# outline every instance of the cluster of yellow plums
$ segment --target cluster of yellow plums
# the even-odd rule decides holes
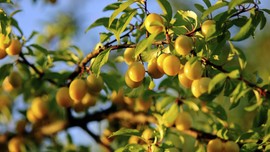
[[[203,73],[203,66],[201,62],[195,57],[191,57],[184,65],[180,62],[179,56],[185,56],[189,54],[194,47],[194,43],[192,38],[185,35],[179,35],[174,42],[174,47],[177,54],[167,53],[161,53],[156,57],[152,58],[148,63],[147,70],[148,75],[155,79],[161,78],[165,74],[169,76],[174,76],[178,75],[178,78],[181,85],[187,88],[191,88],[192,93],[196,97],[200,96],[208,91],[208,86],[211,79],[207,77],[202,77]],[[143,64],[135,58],[135,48],[127,48],[124,53],[124,57],[125,61],[129,66],[127,71],[125,75],[125,81],[127,85],[131,88],[135,88],[139,87],[142,83],[145,76],[146,71]],[[162,18],[160,15],[152,13],[147,16],[144,23],[146,30],[151,34],[155,33],[159,33],[164,31],[164,23]],[[215,20],[206,20],[202,25],[202,35],[207,36],[212,35],[215,31]]]
[[[21,51],[22,47],[21,42],[17,39],[11,39],[7,36],[1,33],[0,36],[0,59],[2,59],[6,57],[8,55],[12,56],[14,55],[18,55]]]
[[[224,142],[220,140],[222,139],[217,138],[215,139],[213,139],[208,142],[207,148],[207,152],[239,152],[240,150],[239,145],[236,143],[232,141],[228,141]]]
[[[56,96],[56,100],[58,104],[59,105],[66,108],[69,107],[73,107],[75,111],[79,112],[83,111],[91,106],[93,106],[96,104],[97,98],[99,94],[102,89],[104,84],[103,80],[101,76],[98,77],[93,74],[91,74],[85,79],[78,79],[80,78],[75,79],[71,82],[69,87],[61,87],[57,92]]]

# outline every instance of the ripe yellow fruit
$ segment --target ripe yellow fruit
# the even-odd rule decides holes
[[[211,80],[210,78],[206,77],[202,77],[202,78],[195,80],[192,82],[191,89],[193,95],[198,98],[200,96],[208,91],[208,87]]]
[[[129,65],[134,62],[135,62],[135,48],[127,48],[124,53],[124,58],[125,62]]]
[[[5,107],[9,106],[11,103],[11,102],[10,98],[6,95],[0,95],[0,110]]]
[[[5,50],[10,44],[10,40],[9,37],[1,33],[0,36],[0,48]]]
[[[111,95],[110,100],[111,98],[112,103],[116,104],[120,104],[124,103],[124,92],[122,88],[118,90],[119,91],[114,90]]]
[[[163,69],[165,73],[166,74],[170,76],[173,76],[177,75],[180,69],[181,65],[179,58],[174,55],[169,55],[166,57],[165,58],[163,62]]]
[[[87,81],[85,82],[87,82],[88,90],[89,92],[94,94],[99,93],[102,89],[104,84],[103,80],[101,76],[97,77],[93,74],[92,74],[87,77]]]
[[[131,97],[124,96],[124,102],[129,106],[133,108],[135,102],[135,98],[131,98]]]
[[[187,112],[180,112],[177,117],[175,121],[176,128],[181,131],[190,129],[190,128],[192,125],[192,119],[191,115]]]
[[[147,100],[142,99],[144,98],[137,98],[135,101],[135,111],[142,111],[147,112],[150,108],[152,104],[152,98],[147,99]]]
[[[180,37],[179,35],[175,41],[175,46],[174,44],[176,52],[180,55],[184,55],[182,56],[188,55],[193,48],[193,42],[191,38],[187,36],[183,35],[180,35]]]
[[[185,75],[184,73],[180,73],[182,74],[178,74],[178,79],[181,85],[185,87],[186,88],[191,88],[191,87],[193,80],[188,79]]]
[[[164,59],[170,54],[164,54],[166,53],[162,54],[159,56],[158,56],[157,60],[157,64],[158,70],[162,73],[164,73],[163,67],[163,63]]]
[[[224,143],[224,148],[223,152],[239,152],[240,150],[239,145],[236,143],[232,141],[228,141]]]
[[[30,108],[29,108],[26,113],[26,116],[29,121],[34,124],[35,123],[39,120],[33,113],[32,109]]]
[[[153,140],[152,138],[154,137],[153,134],[154,136],[153,131],[153,130],[149,128],[148,128],[144,130],[141,137],[147,142],[150,142],[148,141],[152,139]]]
[[[139,62],[133,62],[129,67],[127,73],[128,71],[128,75],[131,80],[135,82],[139,82],[143,80],[145,75],[145,70],[143,64]]]
[[[201,78],[201,77],[203,73],[203,69],[202,65],[199,61],[195,60],[197,61],[194,61],[192,64],[191,61],[189,61],[185,64],[184,68],[184,72],[187,78],[189,78],[191,80],[195,80]]]
[[[209,37],[215,33],[216,29],[216,24],[215,20],[207,20],[203,22],[201,26],[201,29],[202,33],[205,37]]]
[[[0,59],[2,59],[6,57],[7,55],[6,51],[4,50],[6,49],[0,48]]]
[[[148,73],[153,79],[157,79],[162,77],[164,74],[164,73],[159,70],[158,69],[157,58],[153,58],[148,64]]]
[[[15,39],[12,39],[10,44],[6,49],[6,53],[9,55],[17,55],[21,52],[22,46],[19,40]]]
[[[9,140],[8,144],[8,148],[9,152],[22,152],[24,149],[24,142],[22,137],[16,136]]]
[[[59,89],[58,90],[56,94],[56,101],[58,105],[66,108],[72,106],[73,102],[73,101],[70,96],[69,93],[69,88],[67,87],[62,87]]]
[[[93,95],[90,93],[86,93],[82,100],[81,101],[83,105],[87,108],[95,105],[97,101],[97,97]]]
[[[41,119],[45,117],[48,113],[47,103],[46,102],[48,101],[44,101],[41,97],[37,97],[33,99],[31,107],[33,114],[33,115],[39,119]]]
[[[132,135],[132,137],[131,135],[128,141],[129,144],[138,144],[139,142],[139,137],[137,136]]]
[[[45,135],[52,135],[57,133],[58,132],[62,130],[66,127],[67,123],[66,121],[62,120],[53,120],[53,121],[49,123],[44,125],[40,128],[40,132]]]
[[[214,139],[213,139],[208,142],[207,147],[207,152],[223,152],[223,145],[222,141],[218,138]]]
[[[159,15],[154,13],[150,13],[152,14],[149,14],[146,18],[144,22],[146,30],[150,33],[153,34],[153,33],[157,33],[157,34],[163,31],[164,23],[162,17]]]
[[[85,80],[81,79],[76,79],[72,81],[69,87],[69,92],[71,99],[75,102],[79,102],[81,99],[82,101],[82,99],[87,92],[87,84]]]
[[[7,91],[8,92],[12,92],[10,91],[14,90],[14,88],[10,83],[8,79],[8,77],[6,77],[3,81],[2,86],[3,90]]]
[[[125,83],[126,83],[128,87],[132,88],[136,88],[140,86],[142,84],[143,80],[138,82],[135,82],[131,80],[127,72],[125,75]]]

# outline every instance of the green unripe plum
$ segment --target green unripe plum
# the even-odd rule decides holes
[[[192,125],[192,119],[191,115],[187,112],[180,112],[177,117],[175,121],[176,128],[181,131],[190,129],[190,128]]]
[[[199,79],[193,81],[191,86],[191,90],[194,96],[198,98],[198,97],[207,92],[208,92],[209,82],[210,84],[211,79],[207,77],[203,77]]]
[[[180,55],[183,55],[184,56],[189,54],[193,47],[193,42],[191,38],[187,36],[183,35],[180,35],[180,37],[179,35],[175,41],[175,46],[174,44],[176,52]]]
[[[209,37],[215,33],[216,29],[216,24],[215,20],[207,20],[203,22],[201,26],[201,29],[202,33],[205,37]]]
[[[224,143],[224,151],[222,152],[239,152],[240,150],[239,145],[236,143],[232,141],[228,141]]]
[[[99,93],[102,89],[104,84],[103,80],[101,76],[97,77],[93,74],[91,74],[87,77],[87,81],[86,81],[88,89],[89,92],[94,94]]]

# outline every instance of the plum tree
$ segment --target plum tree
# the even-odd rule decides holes
[[[266,63],[255,71],[246,54],[251,47],[254,54],[268,46],[269,37],[265,31],[268,23],[268,15],[270,10],[264,1],[250,0],[219,1],[215,3],[209,0],[204,0],[195,4],[196,11],[187,8],[179,9],[179,1],[173,0],[122,0],[113,2],[104,7],[105,16],[96,19],[85,31],[88,32],[97,27],[98,35],[94,34],[91,40],[81,36],[80,21],[77,17],[85,17],[82,10],[62,15],[57,14],[50,16],[54,20],[44,23],[44,32],[36,31],[27,34],[32,27],[26,31],[21,16],[17,15],[24,5],[19,1],[2,0],[0,11],[0,114],[0,151],[89,151],[124,152],[143,151],[147,152],[162,151],[191,151],[226,152],[269,151],[270,117],[270,99],[269,68]],[[33,0],[33,3],[45,5],[55,2],[47,0],[43,3]],[[267,50],[264,55],[260,55],[257,60],[264,56],[269,56]],[[257,40],[261,40],[259,47],[255,47]],[[260,33],[267,35],[261,38]],[[79,132],[74,134],[74,128]],[[49,7],[63,4],[58,3]],[[90,136],[81,136],[85,133]],[[160,6],[153,9],[156,4]],[[31,23],[33,18],[28,18]]]

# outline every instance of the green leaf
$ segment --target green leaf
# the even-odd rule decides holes
[[[231,37],[231,41],[241,41],[249,37],[251,34],[252,23],[253,19],[251,17],[246,23],[245,25],[241,27],[238,33],[236,34],[235,35],[232,39]]]
[[[208,93],[210,94],[217,84],[223,84],[225,80],[227,77],[227,75],[223,73],[220,73],[218,74],[212,78],[212,79],[209,84]]]
[[[227,120],[227,116],[226,112],[222,106],[214,102],[209,103],[207,104],[211,109],[213,111],[214,115],[223,120]]]
[[[95,59],[92,66],[92,71],[98,76],[99,76],[101,67],[108,61],[111,48],[109,48],[105,50],[98,55]]]
[[[211,4],[209,0],[203,0],[207,7],[211,7]]]
[[[31,44],[30,47],[32,47],[46,55],[48,54],[48,50],[45,48],[37,44]]]
[[[203,13],[205,10],[203,6],[199,4],[194,4],[194,5],[197,9],[198,10]]]
[[[238,70],[234,70],[232,71],[227,75],[232,79],[236,79],[240,77],[240,71]]]
[[[13,67],[13,64],[4,64],[0,69],[0,74],[1,72],[0,77],[0,81],[4,79],[8,74],[9,76],[9,74]]]
[[[171,106],[168,111],[167,111],[162,115],[163,121],[166,126],[169,125],[169,126],[173,124],[178,115],[179,111],[178,104],[174,102]]]
[[[216,10],[220,8],[228,5],[228,2],[223,1],[223,2],[216,3],[216,4],[210,7],[204,12],[203,11],[202,18],[203,19],[204,19],[211,13]]]
[[[132,135],[136,136],[140,136],[141,134],[138,130],[134,129],[125,128],[121,128],[121,129],[115,132],[113,132],[111,136],[110,137],[110,138],[116,136],[132,136]]]
[[[245,108],[246,111],[253,111],[260,107],[262,105],[263,101],[263,99],[261,97],[260,93],[258,91],[254,90],[253,91],[256,98],[256,103],[250,106],[246,107]]]
[[[174,17],[175,18],[175,22],[172,24],[175,26],[184,26],[186,28],[190,30],[195,30],[193,29],[197,27],[198,21],[197,15],[196,13],[192,11],[188,11],[178,10]]]
[[[91,29],[95,27],[101,26],[108,27],[109,19],[108,17],[104,17],[102,18],[97,19],[94,23],[93,22],[90,26],[89,25],[85,31],[86,32],[87,32]]]
[[[167,0],[157,0],[157,1],[160,6],[167,21],[167,22],[171,22],[170,21],[172,17],[172,8],[170,4]]]
[[[157,102],[155,106],[156,106],[156,109],[162,113],[165,111],[167,111],[167,108],[165,108],[169,106],[167,105],[171,105],[171,103],[175,101],[176,98],[172,96],[165,96],[167,97],[163,97],[161,101]]]
[[[270,10],[268,9],[260,9],[263,11],[270,15]]]
[[[110,27],[112,23],[117,16],[119,14],[129,7],[129,6],[136,1],[133,0],[130,0],[126,1],[127,2],[121,4],[119,7],[120,8],[118,8],[114,11],[109,19],[109,23],[108,26]]]
[[[233,8],[234,10],[234,6],[235,7],[242,4],[247,3],[252,3],[255,1],[251,0],[233,0],[229,3],[228,7],[229,5],[229,10],[230,12]]]
[[[115,36],[118,42],[120,42],[120,37],[122,33],[126,28],[127,27],[134,16],[134,14],[135,16],[137,12],[138,11],[134,10],[132,12],[125,14],[122,15],[118,21],[119,25],[118,24],[119,28],[118,28],[116,33]]]
[[[120,84],[120,81],[122,79],[119,79],[119,75],[112,73],[101,73],[101,77],[102,77],[105,83],[108,87],[110,90],[119,90],[121,82]]]
[[[261,19],[260,26],[260,30],[262,30],[265,26],[267,22],[267,20],[263,12],[260,13]]]
[[[135,54],[135,58],[137,58],[146,48],[151,47],[152,43],[154,42],[155,38],[157,35],[158,34],[151,34],[148,38],[143,40],[138,43],[135,49],[135,53],[133,54]]]
[[[100,42],[102,43],[110,39],[110,38],[113,34],[109,32],[110,33],[100,33]]]
[[[243,51],[238,48],[236,48],[230,41],[229,43],[230,47],[232,52],[238,55],[238,61],[241,69],[245,69],[247,63],[245,53],[244,55]]]

